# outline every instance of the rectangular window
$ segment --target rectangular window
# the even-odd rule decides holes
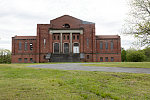
[[[33,43],[30,43],[30,50],[33,50]]]
[[[100,49],[103,49],[103,42],[101,40],[100,45]]]
[[[44,39],[43,41],[44,43],[44,47],[46,44],[46,39]]]
[[[113,41],[111,41],[111,49],[113,49]]]
[[[26,52],[27,48],[27,42],[25,42],[25,46],[24,44],[25,48],[24,49]]]
[[[19,42],[19,50],[23,49],[22,48],[22,44],[20,40]]]
[[[21,62],[22,60],[22,58],[18,58],[18,61]]]
[[[24,58],[24,62],[26,63],[27,62],[27,58]]]
[[[87,55],[87,59],[89,59],[89,55]]]
[[[114,57],[111,57],[111,62],[115,61],[114,60]]]
[[[105,45],[105,49],[108,49],[108,42],[106,41]]]
[[[89,39],[87,37],[87,46],[89,49]]]
[[[108,62],[108,57],[105,57],[105,62]]]
[[[30,62],[33,62],[33,58],[30,58]]]
[[[103,62],[103,57],[100,57],[100,62]]]

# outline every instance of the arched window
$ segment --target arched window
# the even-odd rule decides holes
[[[56,38],[57,37],[53,36],[53,39],[56,40]]]
[[[67,37],[67,40],[69,40],[69,34]]]
[[[77,40],[79,40],[79,35],[77,35]]]
[[[74,46],[79,46],[79,44],[78,43],[74,43]]]
[[[65,34],[64,36],[64,41],[65,39]]]
[[[73,35],[73,40],[75,40],[75,35]]]
[[[59,41],[59,34],[57,38]]]
[[[70,28],[70,25],[68,24],[64,24],[63,27],[66,28]]]

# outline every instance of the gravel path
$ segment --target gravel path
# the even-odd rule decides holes
[[[51,64],[37,65],[32,65],[27,67],[45,68],[55,69],[68,70],[76,70],[91,71],[98,71],[113,72],[120,72],[135,73],[145,73],[150,74],[150,68],[128,68],[114,67],[103,67],[89,66],[81,66],[81,64],[93,64],[91,63],[66,63],[62,64]]]

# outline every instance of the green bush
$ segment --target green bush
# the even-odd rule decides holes
[[[127,61],[132,62],[140,62],[144,61],[146,57],[143,51],[129,50],[127,52],[126,59],[127,57]]]

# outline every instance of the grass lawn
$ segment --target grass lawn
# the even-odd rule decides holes
[[[123,67],[136,68],[150,68],[150,62],[103,62],[105,63],[101,62],[103,63],[98,63],[90,64],[86,63],[88,64],[80,64],[83,66],[92,66],[105,67]]]
[[[85,100],[83,99],[92,100],[114,100],[148,100],[150,99],[150,74],[142,74],[122,73],[104,72],[100,72],[92,71],[94,72],[84,71],[70,71],[56,70],[50,69],[34,68],[24,67],[29,65],[28,64],[0,64],[0,100]]]

